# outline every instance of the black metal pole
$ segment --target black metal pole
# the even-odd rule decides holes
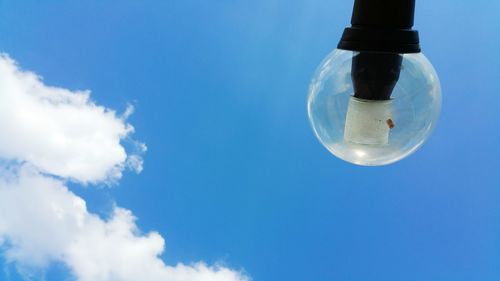
[[[351,22],[352,26],[346,28],[338,45],[339,49],[355,51],[360,53],[353,56],[351,76],[352,77],[355,97],[367,100],[389,100],[393,90],[399,78],[402,61],[402,53],[420,53],[420,48],[418,32],[412,29],[414,22],[415,0],[355,0]]]
[[[356,0],[354,4],[353,12],[351,21],[351,25],[361,27],[366,26],[371,27],[376,26],[384,28],[411,29],[414,23],[415,0]]]
[[[419,53],[420,49],[418,32],[412,29],[414,20],[415,0],[355,0],[351,22],[352,26],[346,28],[338,45],[339,49],[358,51],[388,52],[395,53]]]

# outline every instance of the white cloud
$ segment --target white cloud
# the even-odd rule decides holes
[[[135,223],[135,219],[130,211],[116,207],[110,219],[106,221],[88,211],[84,200],[71,192],[58,180],[40,174],[31,168],[24,166],[13,171],[4,170],[0,183],[0,235],[11,243],[5,254],[8,261],[20,263],[27,267],[43,268],[51,262],[65,262],[80,281],[127,281],[144,280],[153,281],[157,280],[176,281],[239,281],[248,280],[243,274],[223,267],[209,267],[202,263],[188,265],[166,266],[158,256],[164,251],[164,239],[156,232],[141,234]]]
[[[118,117],[114,111],[94,103],[89,99],[90,91],[79,91],[73,92],[66,89],[46,86],[35,73],[20,70],[14,61],[5,55],[0,55],[0,155],[6,158],[31,163],[43,172],[83,182],[94,182],[106,180],[115,180],[120,178],[127,156],[124,149],[119,142],[133,132],[133,127],[125,122],[124,118],[133,112],[132,106],[127,109],[123,118]]]
[[[138,172],[142,171],[143,161],[139,154],[146,151],[146,145],[132,141],[137,154],[128,155],[121,143],[134,129],[124,120],[134,109],[128,108],[123,117],[117,117],[114,111],[94,104],[89,98],[89,92],[76,92],[44,85],[35,74],[19,70],[15,62],[3,54],[0,58],[0,246],[6,249],[3,253],[8,261],[19,265],[25,274],[31,274],[29,269],[44,269],[53,262],[63,262],[70,270],[76,279],[83,281],[248,281],[246,274],[221,266],[209,266],[202,262],[189,265],[179,264],[172,266],[166,265],[160,257],[165,247],[164,238],[157,232],[143,233],[138,229],[131,211],[116,207],[110,219],[103,219],[87,210],[85,201],[70,191],[64,184],[66,178],[88,184],[120,179],[123,168],[130,167]]]

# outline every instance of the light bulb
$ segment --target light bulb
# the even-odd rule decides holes
[[[432,65],[420,51],[417,32],[410,29],[413,22],[414,0],[356,0],[352,21],[353,27],[346,29],[337,49],[330,53],[319,66],[311,82],[308,99],[308,115],[315,134],[322,144],[334,155],[344,160],[358,165],[373,166],[390,164],[406,157],[419,148],[430,135],[438,120],[441,104],[441,93],[439,79]],[[408,18],[387,18],[383,11],[391,7],[372,6],[374,3],[395,5],[400,11],[399,15],[406,13]],[[384,28],[379,28],[381,21],[385,24]],[[363,33],[367,27],[371,34]],[[404,28],[398,20],[407,24]]]

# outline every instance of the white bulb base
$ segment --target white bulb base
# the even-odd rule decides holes
[[[394,126],[394,122],[392,118],[392,100],[368,100],[351,97],[349,101],[346,117],[344,132],[344,140],[348,142],[365,145],[385,145],[389,143],[389,137],[390,131]]]

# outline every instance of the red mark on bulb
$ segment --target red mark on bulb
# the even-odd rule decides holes
[[[389,128],[392,129],[396,126],[395,125],[392,119],[387,119],[386,122]]]

